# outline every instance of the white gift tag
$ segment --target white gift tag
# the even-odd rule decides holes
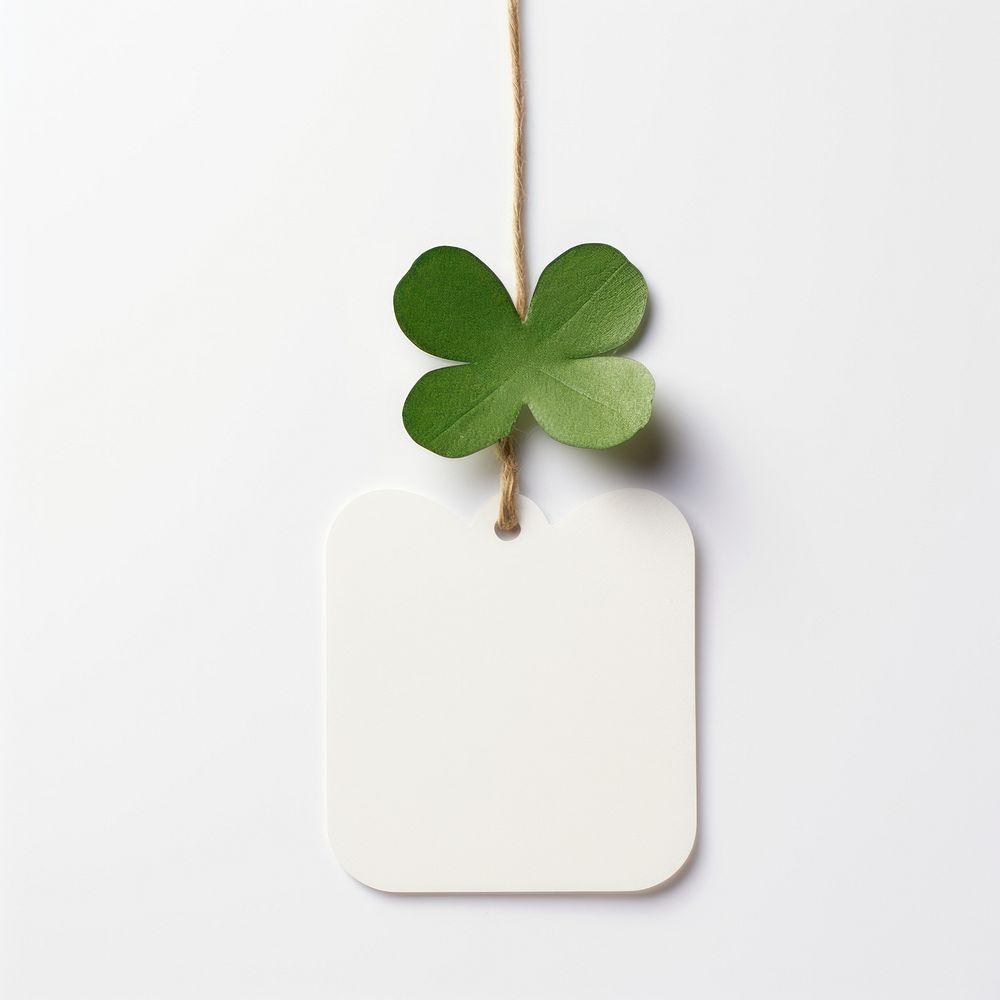
[[[396,892],[510,892],[633,891],[656,886],[678,871],[693,848],[696,826],[694,553],[691,532],[677,508],[656,493],[629,488],[599,496],[553,526],[533,503],[520,497],[521,534],[510,541],[496,537],[496,503],[489,504],[471,524],[423,496],[389,491],[366,494],[347,506],[333,524],[328,543],[328,822],[333,847],[345,870],[369,886]]]

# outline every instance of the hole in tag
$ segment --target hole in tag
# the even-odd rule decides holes
[[[495,523],[494,527],[494,531],[497,537],[504,541],[508,541],[516,539],[519,535],[521,531],[520,524],[511,529],[502,529],[498,523]]]

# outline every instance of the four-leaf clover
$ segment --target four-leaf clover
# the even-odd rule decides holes
[[[399,327],[412,342],[433,356],[464,363],[431,371],[416,382],[403,405],[403,422],[410,435],[418,444],[447,457],[463,457],[494,443],[509,433],[523,405],[527,405],[539,425],[556,440],[579,447],[607,448],[627,440],[650,420],[654,382],[647,369],[634,360],[607,355],[632,338],[646,309],[647,289],[641,273],[617,250],[605,244],[585,244],[570,249],[550,263],[541,274],[523,322],[501,281],[483,262],[466,250],[444,246],[426,251],[414,263],[395,289],[394,308]]]

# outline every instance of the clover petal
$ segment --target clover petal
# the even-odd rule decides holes
[[[554,439],[573,446],[599,449],[615,446],[630,438],[647,423],[651,415],[654,381],[648,369],[632,359],[605,356],[581,359],[551,360],[538,365],[536,369],[540,377],[532,381],[527,393],[527,404],[539,425]]]
[[[647,301],[647,286],[641,274],[617,249],[605,244],[584,244],[570,249],[551,262],[542,273],[532,297],[525,322],[529,332],[543,341],[547,350],[564,358],[580,358],[607,353],[623,345],[635,334],[644,313]]]
[[[403,405],[403,423],[411,437],[425,448],[447,457],[463,457],[496,442],[510,432],[524,401],[524,388],[521,380],[511,376],[507,368],[485,363],[457,365],[431,371],[417,381]]]
[[[406,336],[421,349],[440,358],[457,361],[475,361],[488,356],[519,330],[521,323],[510,297],[499,278],[481,261],[467,250],[441,245],[419,256],[396,287],[393,303],[398,324]]]

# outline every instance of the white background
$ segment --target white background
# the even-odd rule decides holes
[[[525,422],[519,431],[525,490],[555,519],[608,488],[643,484],[671,496],[693,523],[700,565],[700,841],[687,874],[663,892],[636,898],[403,898],[368,891],[340,871],[326,845],[323,816],[323,537],[338,506],[370,487],[411,488],[469,516],[497,487],[493,455],[441,460],[408,441],[397,414],[410,384],[432,364],[394,328],[391,289],[418,252],[441,242],[470,247],[509,282],[509,85],[503,0],[255,0],[7,0],[2,15],[0,410],[3,615],[0,726],[0,991],[5,999],[260,998],[994,998],[1000,995],[1000,694],[998,417],[1000,7],[989,1],[526,0],[529,271],[578,241],[617,244],[648,277],[651,323],[631,350],[659,381],[653,428],[611,454],[569,450]]]

